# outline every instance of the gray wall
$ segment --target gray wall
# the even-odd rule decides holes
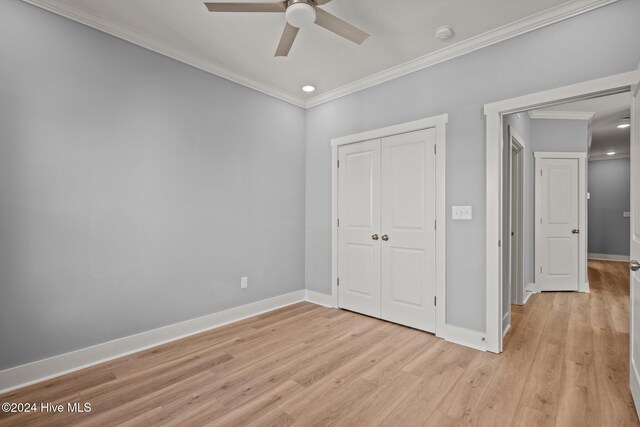
[[[611,160],[593,161],[589,162],[588,181],[590,196],[588,204],[588,227],[589,231],[588,250],[589,254],[599,254],[629,256],[630,252],[630,218],[623,217],[623,212],[630,212],[630,159],[613,159]]]
[[[472,221],[447,221],[447,323],[480,331],[485,330],[485,151],[483,104],[538,91],[636,69],[640,60],[637,42],[640,38],[640,30],[635,17],[640,16],[640,0],[622,0],[617,3],[486,48],[310,109],[307,114],[306,265],[306,288],[327,294],[331,292],[331,160],[330,139],[337,137],[444,113],[450,114],[447,129],[447,213],[452,205],[472,205],[474,217]]]
[[[532,151],[537,152],[579,152],[586,153],[588,149],[589,128],[588,121],[583,120],[532,119],[531,130]]]
[[[0,283],[0,369],[6,368],[304,288],[305,110],[214,76],[16,0],[0,1]],[[249,289],[240,290],[240,276],[249,276]]]

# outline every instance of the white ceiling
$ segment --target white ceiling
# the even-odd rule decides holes
[[[555,105],[542,110],[544,111],[569,112],[590,112],[594,113],[590,126],[592,134],[592,141],[589,156],[589,160],[630,157],[630,128],[620,129],[616,127],[624,118],[630,116],[630,110],[631,96],[629,92]],[[617,155],[611,156],[605,155],[610,151],[615,151]]]
[[[505,39],[610,3],[617,0],[508,0],[334,0],[321,7],[369,33],[370,37],[360,47],[318,26],[301,29],[288,57],[275,59],[274,53],[285,23],[284,13],[209,13],[201,0],[23,0],[224,77],[293,103],[308,107]],[[452,25],[455,32],[453,39],[443,42],[434,37],[434,29],[445,24]],[[317,91],[309,95],[299,89],[306,84],[316,85]]]

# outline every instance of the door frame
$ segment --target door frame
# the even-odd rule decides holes
[[[586,217],[587,201],[586,178],[586,153],[580,152],[534,152],[534,157],[535,161],[534,170],[538,171],[537,164],[538,159],[574,159],[578,160],[578,228],[580,232],[578,236],[578,292],[589,292],[589,287],[587,275],[587,228]],[[536,171],[535,182],[535,190],[534,203],[535,207],[534,224],[534,247],[535,259],[539,260],[538,251],[541,244],[540,225],[538,219],[541,215],[539,203],[536,203],[540,196],[540,177]],[[536,279],[532,291],[539,292],[539,286]],[[536,269],[539,265],[534,263],[534,273],[536,277],[538,273]]]
[[[634,348],[634,340],[635,336],[638,332],[634,326],[636,322],[634,306],[634,302],[637,298],[637,288],[634,284],[634,274],[639,274],[630,270],[630,305],[629,310],[630,324],[629,335],[630,339],[629,346],[629,384],[634,405],[637,413],[640,413],[640,373],[633,356]],[[631,112],[630,116],[632,125],[631,130],[631,152],[630,161],[637,159],[640,154],[636,151],[640,145],[640,123],[635,123],[635,121],[640,115],[637,104],[637,97],[640,97],[640,83],[636,87],[631,89],[632,99]],[[634,259],[632,254],[635,238],[634,232],[635,228],[634,220],[640,213],[638,210],[638,189],[635,184],[637,175],[640,171],[631,162],[631,182],[630,201],[631,217],[630,250],[630,260]]]
[[[485,243],[486,269],[485,279],[486,301],[485,337],[487,350],[497,353],[501,353],[503,348],[502,319],[502,262],[503,250],[501,242],[502,236],[502,202],[503,186],[502,182],[503,136],[503,115],[531,110],[564,102],[629,91],[640,80],[640,69],[628,72],[610,76],[495,102],[484,105],[486,157],[485,167],[486,181],[486,239]]]
[[[525,186],[525,143],[523,139],[513,127],[509,126],[508,132],[510,144],[509,181],[509,234],[507,237],[515,237],[510,240],[509,249],[509,258],[508,275],[510,282],[514,276],[514,248],[516,251],[517,258],[518,263],[515,275],[518,279],[524,298],[524,222],[526,201],[524,196]],[[509,292],[509,307],[516,302],[514,302],[514,288],[518,283],[511,282],[508,288]],[[514,168],[514,152],[517,159],[517,169]],[[509,325],[511,324],[511,309],[509,308]],[[514,216],[518,219],[514,225]],[[518,171],[514,177],[514,169]],[[514,245],[514,241],[517,241],[517,245]],[[514,215],[514,205],[516,207]],[[502,334],[506,334],[506,329]]]
[[[338,291],[337,287],[338,269],[338,147],[349,144],[427,129],[436,128],[436,156],[435,160],[436,174],[436,262],[436,323],[435,332],[436,336],[443,336],[443,326],[446,320],[446,261],[446,210],[445,199],[446,195],[445,154],[445,130],[449,115],[444,114],[436,116],[350,135],[331,139],[332,161],[331,165],[332,181],[332,256],[331,261],[332,265],[331,306],[338,309]]]

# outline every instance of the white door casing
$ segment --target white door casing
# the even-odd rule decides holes
[[[553,158],[554,153],[536,153],[535,206],[535,232],[536,236],[535,259],[536,288],[540,291],[579,291],[579,234],[581,230],[579,215],[580,196],[579,191],[579,157],[569,158]]]
[[[339,158],[338,179],[339,185],[338,216],[340,223],[338,229],[339,254],[338,271],[340,282],[338,289],[340,307],[380,318],[380,207],[380,140],[373,140],[339,147]]]
[[[630,260],[640,261],[640,81],[635,88],[632,88],[631,123],[631,154],[630,158],[631,178],[631,216],[630,239]],[[631,271],[630,278],[630,365],[630,389],[637,412],[640,413],[640,271]]]
[[[382,318],[391,321],[431,332],[435,332],[436,256],[436,211],[435,196],[436,190],[435,155],[436,129],[429,129],[390,137],[382,139],[381,222],[382,270]]]
[[[485,257],[486,269],[485,275],[486,303],[485,333],[482,340],[486,342],[485,348],[491,352],[500,353],[503,347],[502,320],[502,247],[501,243],[502,229],[502,194],[503,122],[503,116],[514,113],[538,109],[565,101],[572,101],[628,91],[639,83],[640,69],[573,84],[485,104],[484,111],[486,118],[485,134],[486,142],[486,160],[485,167],[486,189],[485,197],[486,207],[485,217],[486,225]],[[584,267],[580,274],[585,279],[581,281],[582,291],[588,292],[588,283],[586,275],[586,235],[580,234],[581,245],[584,249],[584,260],[580,261]],[[581,209],[585,211],[582,218],[586,218],[586,202]]]
[[[339,200],[339,171],[338,164],[340,147],[348,145],[427,129],[435,129],[435,144],[437,151],[435,158],[435,174],[436,178],[435,205],[437,228],[436,232],[435,275],[437,304],[435,308],[436,317],[435,332],[437,336],[453,342],[486,351],[485,333],[481,331],[473,330],[447,323],[446,256],[446,220],[447,216],[446,195],[446,125],[449,117],[445,114],[431,117],[339,137],[331,139],[332,164],[331,169],[332,173],[331,186],[332,201],[331,250],[331,299],[333,307],[340,307],[339,298],[341,294],[339,290],[338,279],[342,285],[343,279],[339,277],[339,231],[338,223],[339,215],[338,210]]]

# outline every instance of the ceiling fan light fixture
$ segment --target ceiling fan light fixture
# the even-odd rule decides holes
[[[304,85],[302,88],[303,91],[309,93],[310,93],[316,90],[315,86],[311,85]]]
[[[303,28],[311,25],[315,23],[316,17],[316,11],[314,7],[310,4],[306,2],[296,2],[287,7],[286,12],[286,21],[292,26],[299,28]]]

